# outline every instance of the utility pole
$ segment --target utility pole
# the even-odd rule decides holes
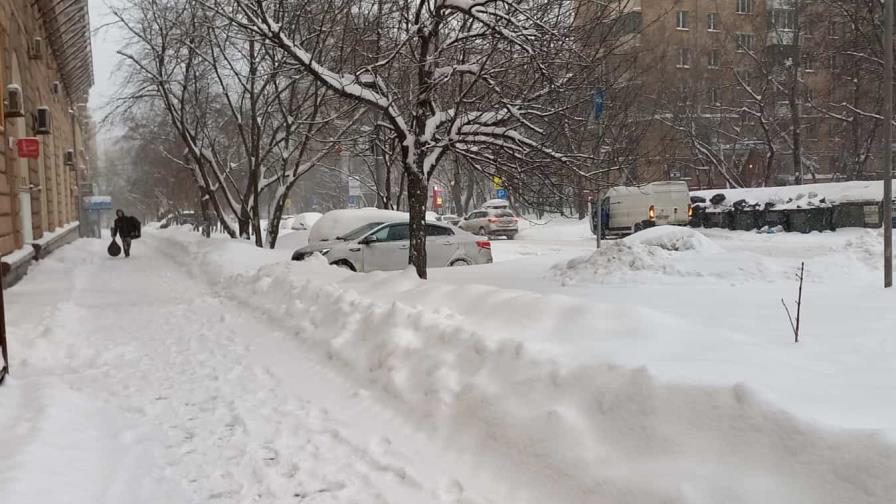
[[[885,0],[884,41],[884,54],[885,66],[884,85],[885,91],[884,116],[884,147],[885,177],[883,183],[883,215],[882,219],[884,230],[884,287],[889,289],[892,285],[892,219],[893,215],[892,204],[892,151],[893,133],[892,129],[893,109],[893,25],[894,18],[893,5],[894,0]]]

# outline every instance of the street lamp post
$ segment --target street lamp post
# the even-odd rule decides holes
[[[884,285],[886,289],[892,286],[892,230],[893,226],[892,193],[892,154],[893,130],[892,126],[893,114],[893,9],[893,0],[885,0],[884,39],[884,61],[885,65],[884,86],[885,90],[884,111],[884,149],[883,156],[885,165],[883,186],[883,212],[882,221],[884,229]]]

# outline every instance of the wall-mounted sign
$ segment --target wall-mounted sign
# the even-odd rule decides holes
[[[40,142],[38,138],[30,137],[20,138],[16,140],[18,157],[21,158],[38,159],[40,154]]]

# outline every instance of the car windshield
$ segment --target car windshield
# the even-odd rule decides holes
[[[357,239],[368,233],[370,231],[382,225],[382,222],[373,222],[361,226],[340,236],[336,238],[340,240],[349,241]]]

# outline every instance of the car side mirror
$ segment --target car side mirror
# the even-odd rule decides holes
[[[361,245],[368,245],[372,243],[378,242],[378,238],[374,235],[369,235],[365,237],[359,242]]]

